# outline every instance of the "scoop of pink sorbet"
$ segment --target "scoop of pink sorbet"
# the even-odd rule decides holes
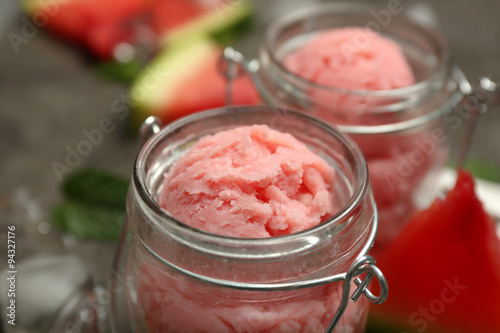
[[[219,235],[248,238],[257,238],[283,235],[302,231],[318,224],[335,212],[331,190],[335,173],[333,167],[290,134],[280,132],[263,125],[255,125],[247,127],[240,127],[203,137],[172,166],[166,174],[159,200],[160,205],[177,219],[195,228]]]
[[[325,31],[312,38],[309,42],[287,56],[284,61],[285,67],[292,72],[311,81],[332,87],[357,90],[382,90],[399,88],[411,85],[416,81],[400,47],[394,42],[369,29],[354,27],[344,27]]]

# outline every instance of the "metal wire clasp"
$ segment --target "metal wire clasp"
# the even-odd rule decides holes
[[[225,47],[223,54],[218,63],[218,70],[220,74],[224,77],[226,81],[225,98],[225,105],[230,106],[233,101],[233,92],[234,80],[238,77],[242,75],[246,72],[251,75],[259,69],[260,65],[259,61],[255,59],[248,61],[242,54],[231,47]]]
[[[341,302],[331,322],[326,331],[326,333],[332,333],[346,309],[350,300],[356,302],[363,294],[371,302],[375,304],[381,304],[387,299],[388,293],[388,284],[380,269],[376,265],[374,258],[368,255],[365,255],[358,258],[352,265],[346,274],[343,284],[343,290]],[[368,287],[373,278],[374,276],[380,285],[380,295],[376,296],[368,289]],[[351,291],[352,281],[357,285],[357,287],[351,296]],[[357,276],[365,274],[363,279],[358,278]]]

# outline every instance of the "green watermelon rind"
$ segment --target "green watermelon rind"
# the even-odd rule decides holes
[[[249,29],[253,22],[255,15],[255,10],[252,4],[247,0],[236,0],[226,5],[226,8],[215,8],[207,13],[165,33],[160,39],[160,45],[164,48],[169,48],[178,43],[182,43],[188,40],[198,39],[204,37],[210,37],[221,44],[226,45],[232,42],[236,36]],[[20,5],[23,12],[30,17],[35,14],[37,10],[44,8],[45,1],[41,0],[22,0]],[[86,0],[64,0],[56,3],[62,5],[69,2],[80,1]],[[130,75],[125,75],[125,81]],[[115,71],[118,69],[113,67],[112,70]]]
[[[130,91],[130,107],[131,111],[130,128],[134,133],[147,117],[153,115],[157,116],[161,109],[167,107],[172,97],[168,95],[170,90],[174,91],[179,78],[194,73],[197,67],[203,65],[203,54],[209,54],[220,51],[220,45],[226,44],[239,34],[246,30],[253,20],[255,11],[248,1],[236,1],[232,8],[217,13],[217,9],[210,13],[178,29],[173,33],[168,34],[163,40],[165,47],[143,70],[132,83]],[[168,71],[168,77],[162,79],[154,89],[145,89],[145,83],[153,71]],[[146,97],[138,98],[138,90],[147,91]]]
[[[208,29],[206,35],[221,45],[229,45],[240,35],[249,30],[253,23],[254,17],[252,8],[247,6],[244,8],[239,9],[236,16],[232,16],[231,20],[223,25],[219,25],[214,28]],[[125,83],[133,83],[136,78],[138,77],[144,68],[138,61],[133,61],[125,64],[112,61],[99,63],[97,66],[97,71],[103,76],[112,78]],[[187,39],[203,38],[204,34],[199,34],[199,33]],[[179,39],[176,43],[178,43],[183,39]]]
[[[232,44],[236,38],[243,34],[251,29],[254,24],[255,18],[255,12],[252,7],[248,7],[248,12],[245,12],[239,19],[235,21],[233,20],[232,24],[216,29],[209,33],[210,37],[220,44],[226,46]]]
[[[169,47],[173,44],[185,41],[187,39],[197,39],[203,37],[215,37],[216,40],[221,41],[220,36],[225,34],[232,35],[236,35],[248,27],[254,16],[255,11],[253,7],[248,1],[239,0],[227,5],[228,9],[216,8],[208,13],[165,34],[161,39],[161,44],[165,47]]]
[[[30,17],[35,14],[37,10],[39,10],[43,8],[43,4],[48,1],[36,0],[21,0],[20,3],[20,7],[22,11],[24,14],[29,16]],[[57,5],[61,4],[65,4],[66,2],[73,1],[84,1],[82,0],[64,0],[62,1],[54,1]]]
[[[202,68],[205,64],[206,55],[210,55],[216,52],[220,52],[220,47],[211,39],[202,37],[196,40],[190,39],[172,46],[159,54],[142,72],[133,83],[130,90],[131,124],[133,129],[137,129],[140,124],[149,116],[154,115],[159,116],[158,113],[163,109],[168,107],[169,101],[173,100],[178,92],[177,86],[179,82],[179,78],[183,78],[192,76],[197,72],[198,68]],[[151,87],[150,81],[156,81],[154,86]]]

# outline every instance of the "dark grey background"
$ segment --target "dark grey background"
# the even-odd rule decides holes
[[[58,200],[58,180],[51,165],[55,161],[65,164],[66,146],[74,148],[84,138],[82,131],[97,128],[104,117],[110,118],[116,127],[111,133],[105,134],[103,140],[88,156],[84,157],[80,165],[97,165],[117,171],[127,176],[131,174],[132,166],[137,150],[135,139],[122,133],[126,122],[119,119],[117,114],[111,112],[111,103],[127,94],[127,86],[112,82],[99,76],[84,53],[39,30],[26,44],[20,44],[17,54],[6,36],[10,32],[21,34],[23,17],[14,0],[1,0],[0,10],[0,198],[4,198],[20,187],[27,187],[42,203],[43,208]],[[496,0],[471,1],[467,0],[426,1],[418,0],[400,0],[405,9],[420,7],[417,11],[438,25],[448,39],[456,62],[464,71],[469,79],[474,79],[479,75],[487,75],[500,82],[500,2]],[[315,1],[260,0],[255,2],[259,12],[256,31],[240,45],[240,49],[248,55],[253,55],[266,25],[279,14],[291,8],[303,6]],[[496,111],[483,117],[475,137],[473,152],[500,165],[499,129],[500,113]]]

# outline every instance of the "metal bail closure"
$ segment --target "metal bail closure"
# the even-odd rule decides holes
[[[149,116],[143,123],[140,128],[139,133],[139,146],[141,147],[154,135],[160,132],[161,127],[162,123],[160,119],[159,118],[154,116]]]
[[[466,123],[463,137],[459,147],[457,164],[457,168],[462,168],[464,165],[470,148],[476,125],[480,115],[484,114],[491,110],[500,106],[500,87],[488,77],[478,77],[478,83],[469,90],[471,91],[464,91],[465,94],[459,106],[461,115],[468,119]],[[465,115],[462,111],[466,111]]]
[[[387,299],[388,293],[388,285],[386,280],[379,268],[376,265],[374,258],[368,255],[365,255],[360,257],[355,261],[346,274],[343,284],[343,290],[341,302],[331,322],[326,331],[326,333],[332,333],[346,309],[350,300],[356,302],[363,294],[371,302],[375,304],[381,304]],[[374,276],[376,278],[380,286],[380,295],[376,296],[371,293],[368,287]],[[353,281],[358,286],[351,296],[351,287]],[[364,279],[357,278],[357,276],[361,275],[365,274]]]
[[[246,60],[242,53],[237,51],[231,47],[226,47],[224,51],[217,64],[219,73],[224,77],[226,81],[225,98],[225,105],[229,106],[233,104],[233,96],[234,80],[241,76],[246,72],[252,74],[258,69],[259,65],[258,61],[254,59],[250,61]]]

